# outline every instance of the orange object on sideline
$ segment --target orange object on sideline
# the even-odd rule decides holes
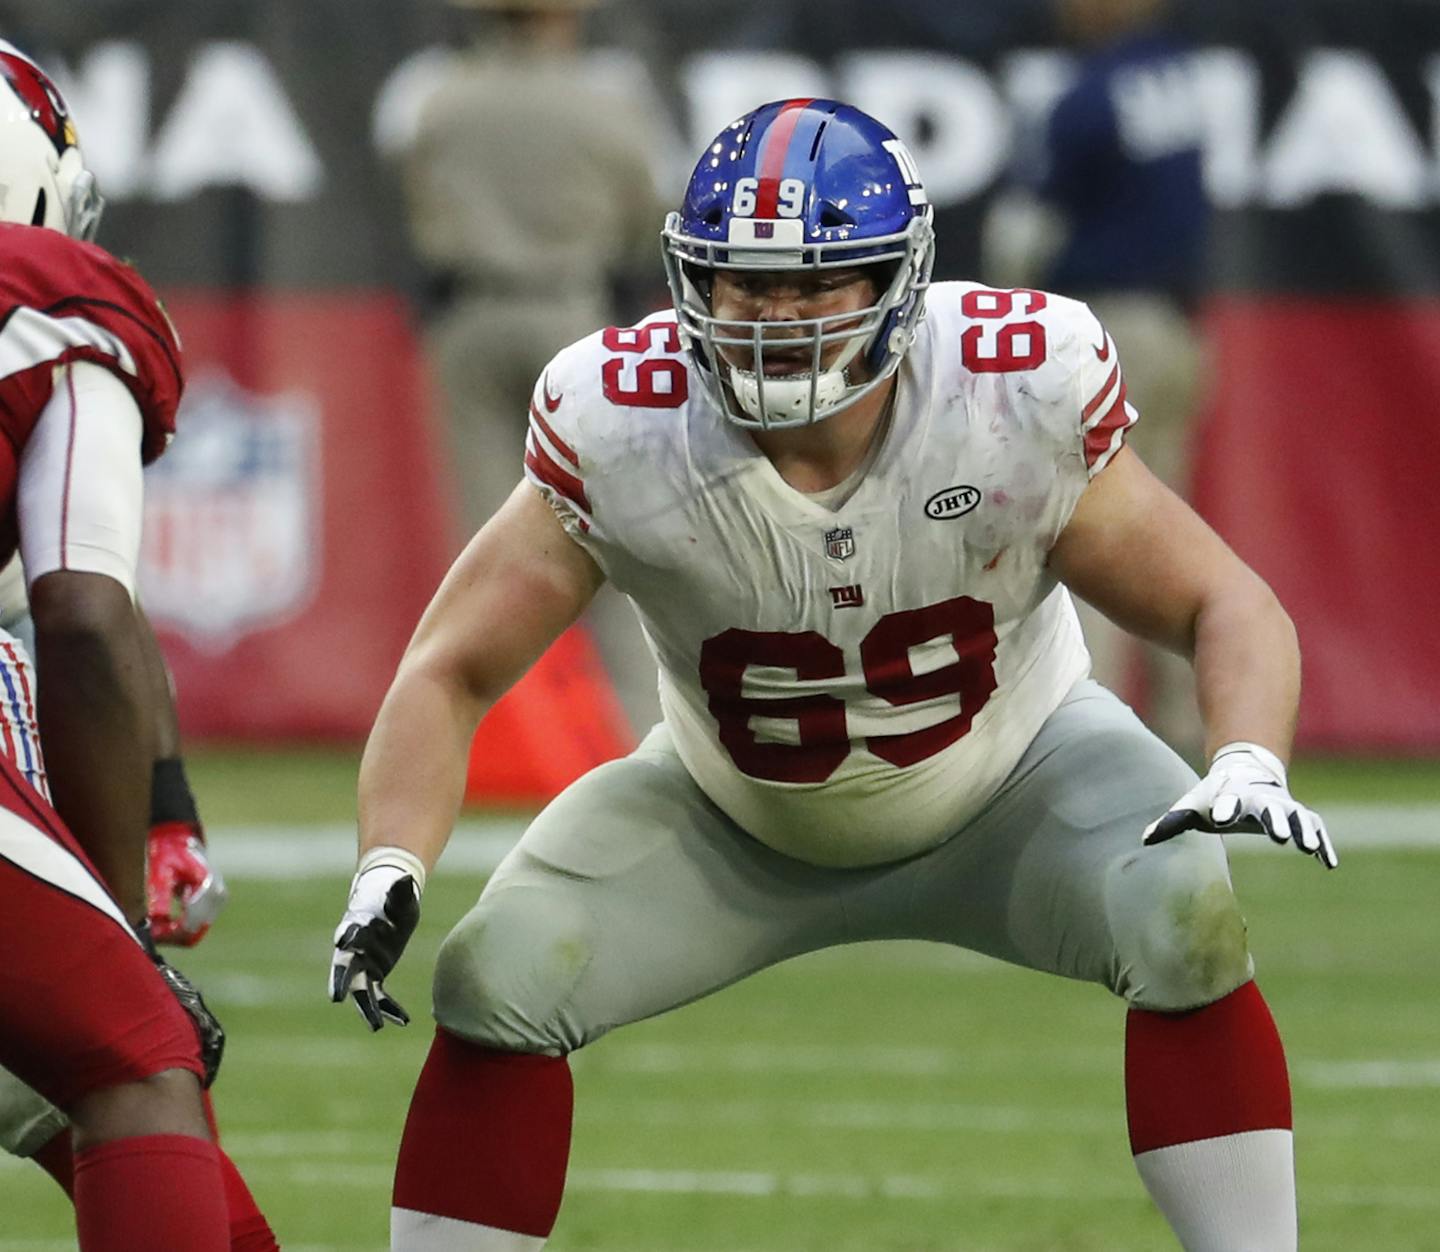
[[[518,684],[499,701],[482,722],[471,745],[465,797],[466,804],[543,804],[586,771],[630,752],[635,740],[591,637],[582,625],[564,632]]]

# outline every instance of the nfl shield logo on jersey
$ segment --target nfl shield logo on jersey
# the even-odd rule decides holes
[[[224,652],[240,635],[287,620],[305,606],[319,578],[319,405],[311,397],[296,393],[262,396],[248,392],[221,374],[208,374],[192,380],[179,415],[183,436],[146,473],[145,515],[140,577],[142,597],[149,615],[207,652]]]
[[[831,559],[842,561],[847,559],[855,553],[855,546],[852,528],[845,527],[830,530],[825,533],[824,538],[826,555]]]

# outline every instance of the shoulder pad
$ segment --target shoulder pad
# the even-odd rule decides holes
[[[132,393],[144,419],[144,460],[152,460],[162,452],[175,428],[175,416],[183,386],[182,358],[178,335],[151,288],[137,272],[102,249],[47,228],[0,224],[0,376],[7,378],[42,365],[85,359],[110,368]]]

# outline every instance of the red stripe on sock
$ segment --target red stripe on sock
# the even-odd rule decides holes
[[[565,1059],[518,1054],[477,1047],[439,1029],[415,1089],[399,1151],[394,1192],[395,1206],[541,1238],[550,1234],[560,1207],[569,1152],[573,1093],[569,1068]]]
[[[1263,1129],[1292,1128],[1291,1096],[1283,1047],[1268,1007],[1252,980],[1216,1003],[1188,1013],[1166,1014],[1132,1008],[1127,1018],[1125,1075],[1131,1148],[1137,1154],[1173,1145]]]

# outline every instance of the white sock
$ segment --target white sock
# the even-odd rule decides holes
[[[1295,1252],[1298,1241],[1292,1131],[1279,1129],[1266,1129],[1184,1143],[1141,1153],[1134,1158],[1143,1183],[1187,1252]]]
[[[391,1213],[391,1252],[540,1252],[546,1240],[541,1237],[502,1230],[484,1225],[392,1206]]]

